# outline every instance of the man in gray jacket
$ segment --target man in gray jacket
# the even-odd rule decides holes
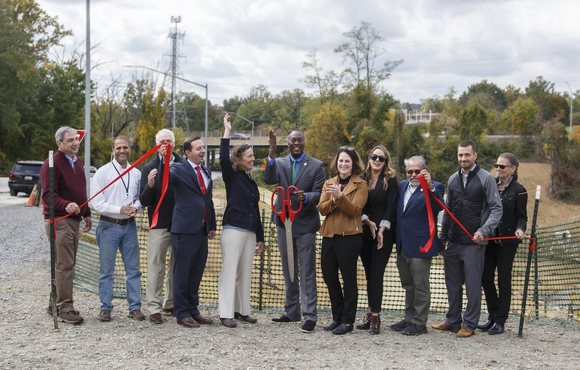
[[[302,331],[308,333],[313,331],[317,320],[316,255],[315,245],[316,233],[320,227],[320,219],[317,207],[325,180],[325,176],[322,162],[307,155],[304,150],[306,142],[304,132],[297,130],[292,131],[288,137],[288,147],[291,155],[276,159],[277,138],[274,132],[270,129],[269,136],[270,149],[265,171],[265,183],[270,184],[279,184],[286,191],[289,186],[293,185],[300,190],[291,195],[292,210],[298,210],[300,201],[304,202],[302,208],[292,223],[293,253],[300,265],[300,279],[302,283],[302,309],[305,322],[302,327]],[[300,290],[298,278],[298,265],[294,263],[294,281],[290,280],[285,227],[279,216],[273,213],[272,218],[276,225],[278,237],[278,245],[281,255],[286,292],[285,307],[285,314],[279,318],[271,319],[275,322],[285,322],[300,321]],[[281,211],[282,198],[280,192],[276,202],[276,210]]]
[[[485,250],[487,243],[484,239],[491,237],[501,218],[503,210],[494,177],[488,172],[480,168],[476,162],[477,156],[475,144],[471,141],[465,140],[460,143],[458,149],[458,158],[461,169],[449,178],[448,183],[447,208],[473,237],[473,239],[445,212],[440,239],[447,246],[443,255],[446,286],[448,294],[449,309],[444,323],[431,326],[435,329],[456,332],[458,337],[468,337],[472,335],[478,324],[481,308],[481,281],[485,256]],[[465,284],[467,300],[468,300],[463,319],[461,315],[462,306],[463,284]]]

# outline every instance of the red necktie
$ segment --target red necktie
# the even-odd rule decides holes
[[[195,168],[197,171],[198,179],[202,193],[205,195],[206,189],[205,183],[202,175],[200,171],[200,166],[198,166]]]
[[[195,167],[195,168],[197,172],[199,184],[203,194],[204,196],[206,192],[206,188],[204,180],[202,175],[200,171],[200,166]],[[206,211],[205,206],[204,208],[204,219],[205,221]]]

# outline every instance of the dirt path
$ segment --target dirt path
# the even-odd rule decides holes
[[[523,339],[518,338],[516,323],[509,322],[504,335],[494,336],[479,332],[471,338],[458,339],[452,333],[429,330],[428,334],[410,338],[388,329],[388,324],[396,322],[399,318],[383,317],[382,332],[374,337],[361,330],[339,337],[323,331],[322,327],[330,321],[330,317],[321,317],[314,333],[306,334],[299,331],[301,323],[275,324],[270,321],[273,315],[264,313],[257,314],[258,324],[238,323],[238,328],[230,329],[216,323],[196,329],[188,329],[178,326],[172,316],[164,316],[168,320],[162,325],[131,321],[127,316],[127,303],[116,299],[112,322],[104,323],[97,320],[99,301],[96,294],[80,290],[75,291],[76,307],[86,319],[82,326],[70,326],[61,322],[59,331],[54,331],[52,319],[45,313],[46,297],[49,287],[49,262],[44,261],[32,263],[18,274],[11,275],[0,283],[0,309],[2,313],[1,325],[0,368],[5,369],[56,369],[69,368],[82,369],[105,368],[117,369],[136,368],[166,369],[173,368],[230,369],[350,369],[357,368],[380,369],[578,369],[580,361],[580,331],[573,328],[564,329],[537,325],[526,325]],[[202,312],[217,321],[216,308],[202,308]]]

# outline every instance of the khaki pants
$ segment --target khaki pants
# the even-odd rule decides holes
[[[166,229],[150,229],[147,244],[147,280],[146,289],[147,307],[150,314],[161,313],[162,309],[168,309],[173,308],[173,282],[174,260],[174,252],[171,246],[171,233]],[[169,250],[169,261],[167,270],[166,272],[167,254]],[[163,296],[163,287],[165,281],[165,299]]]
[[[56,228],[55,233],[56,237],[54,242],[55,260],[56,305],[60,314],[74,310],[73,291],[73,270],[75,265],[79,239],[79,227],[80,221],[69,218],[65,218],[56,222]],[[50,220],[45,220],[45,230],[50,241]],[[49,307],[52,307],[52,296],[50,293],[49,298]]]
[[[426,326],[429,312],[431,294],[429,280],[432,257],[428,257],[414,258],[405,256],[402,250],[398,253],[396,262],[402,286],[405,290],[405,316],[404,321],[421,326]]]
[[[218,310],[220,318],[234,318],[234,312],[238,312],[242,315],[250,315],[251,306],[250,299],[251,280],[253,260],[256,244],[256,233],[248,231],[241,231],[234,229],[224,229],[220,237],[220,241],[222,252],[222,267],[218,284],[218,299],[219,301]]]

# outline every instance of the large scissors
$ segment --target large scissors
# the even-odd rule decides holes
[[[300,206],[298,210],[294,211],[291,204],[291,196],[290,189],[295,189],[297,193],[299,190],[294,186],[288,186],[286,194],[283,187],[280,186],[275,188],[272,194],[271,203],[273,212],[277,214],[285,225],[286,235],[286,246],[288,263],[289,275],[291,282],[294,282],[294,276],[295,266],[293,250],[292,224],[296,215],[302,209],[302,201],[300,201]],[[279,190],[281,190],[282,194],[282,207],[280,211],[275,210],[274,196]]]

